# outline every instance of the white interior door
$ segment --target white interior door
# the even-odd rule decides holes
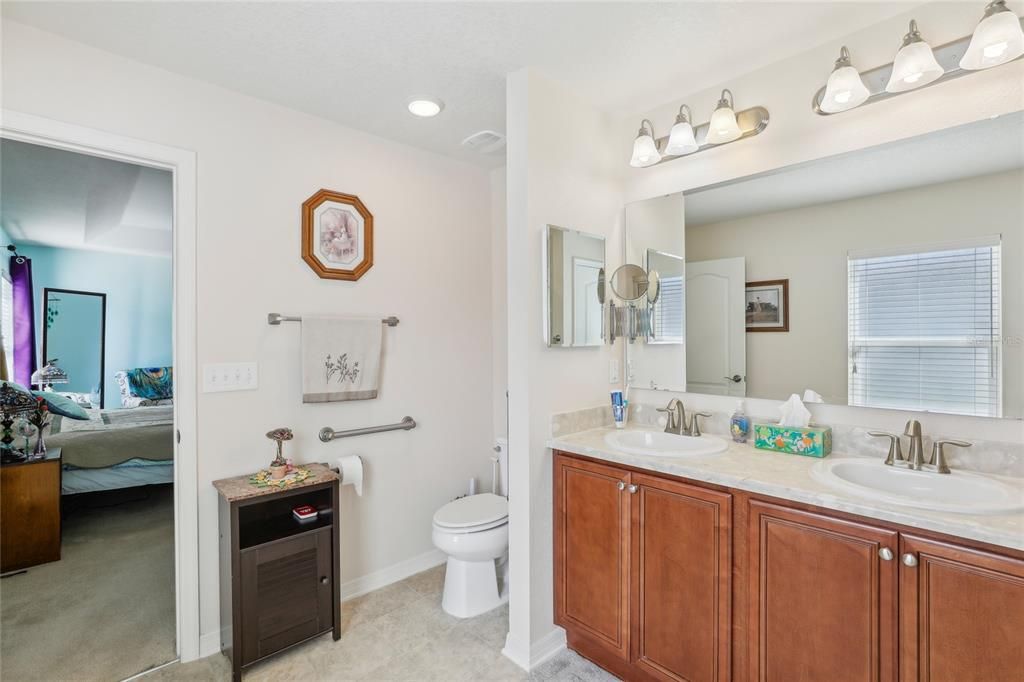
[[[601,333],[601,306],[597,293],[599,277],[603,262],[574,257],[573,262],[574,269],[572,290],[573,294],[573,333],[572,346],[602,344]]]
[[[745,258],[739,257],[686,263],[686,363],[687,391],[692,392],[742,397],[746,395],[745,324]]]

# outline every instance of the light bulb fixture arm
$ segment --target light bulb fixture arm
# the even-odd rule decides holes
[[[676,119],[676,123],[686,123],[692,121],[692,113],[688,105],[682,104],[679,109]]]
[[[643,118],[640,127],[638,131],[638,136],[649,134],[652,139],[657,139],[654,129],[653,124],[648,118]],[[645,124],[647,128],[645,129]]]
[[[734,109],[734,100],[733,95],[729,89],[723,89],[720,99],[715,109],[719,109],[727,107],[733,109]]]
[[[853,65],[852,64],[851,56],[847,47],[845,45],[841,47],[839,59],[838,57],[835,61],[833,71]]]

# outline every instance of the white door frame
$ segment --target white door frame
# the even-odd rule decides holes
[[[0,111],[0,137],[168,170],[172,172],[174,193],[173,254],[173,342],[175,385],[174,418],[177,436],[174,472],[176,642],[178,656],[183,662],[197,659],[200,653],[197,462],[196,217],[197,172],[195,152],[113,134],[98,130],[4,109]]]

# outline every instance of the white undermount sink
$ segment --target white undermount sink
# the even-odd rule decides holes
[[[716,454],[723,452],[728,448],[727,444],[723,439],[708,435],[697,437],[679,435],[661,432],[630,430],[612,432],[605,436],[605,442],[610,446],[627,453],[632,454],[665,457],[692,457]]]
[[[939,474],[932,471],[916,471],[899,464],[888,466],[879,460],[856,458],[836,458],[819,461],[811,470],[814,478],[831,487],[866,498],[919,509],[969,514],[1007,514],[1024,511],[1024,487],[980,474],[955,470],[948,474]]]

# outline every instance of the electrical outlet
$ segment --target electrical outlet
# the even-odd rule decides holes
[[[618,359],[611,359],[609,362],[609,384],[617,384],[620,380],[620,364]]]
[[[255,390],[258,386],[258,365],[254,361],[244,363],[212,363],[203,365],[203,389],[204,393],[249,390]]]

